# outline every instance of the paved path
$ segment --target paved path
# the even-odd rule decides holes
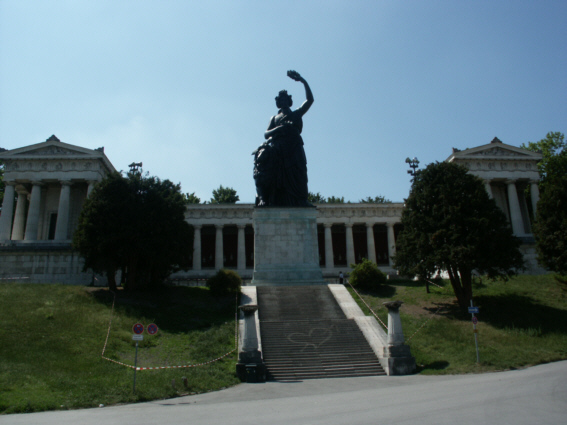
[[[538,425],[567,423],[567,360],[522,370],[478,375],[340,378],[287,383],[244,384],[224,391],[161,401],[103,408],[16,415],[0,416],[0,424],[85,425],[115,425],[240,424],[298,425],[303,424],[345,425],[370,424],[436,424],[469,425],[491,424]]]

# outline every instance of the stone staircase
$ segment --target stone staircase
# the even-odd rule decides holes
[[[257,287],[262,348],[263,356],[267,371],[267,380],[298,380],[319,378],[385,375],[383,368],[354,320],[347,319],[326,284],[313,286],[293,286]]]

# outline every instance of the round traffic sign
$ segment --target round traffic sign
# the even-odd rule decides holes
[[[476,316],[472,318],[472,322],[475,326],[478,322],[478,320]]]
[[[154,335],[158,332],[158,328],[156,324],[152,323],[149,326],[148,324],[147,330],[148,334],[153,335]]]
[[[144,326],[140,323],[136,323],[133,327],[133,332],[138,335],[142,334],[144,330]]]

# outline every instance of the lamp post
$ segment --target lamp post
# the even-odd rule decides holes
[[[412,176],[412,178],[415,178],[416,172],[416,170],[419,166],[419,160],[415,157],[412,159],[411,160],[408,156],[405,161],[409,166],[411,169],[406,172]]]
[[[142,162],[137,163],[135,162],[134,162],[129,165],[130,169],[130,172],[138,172],[138,169],[142,167]]]

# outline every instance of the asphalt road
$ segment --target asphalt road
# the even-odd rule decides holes
[[[223,391],[154,402],[90,409],[0,416],[0,424],[85,425],[126,425],[227,424],[266,424],[270,425],[295,424],[355,425],[360,424],[447,424],[470,425],[474,424],[555,425],[567,424],[567,360],[522,370],[477,375],[378,377],[311,380],[289,383],[244,384]]]

